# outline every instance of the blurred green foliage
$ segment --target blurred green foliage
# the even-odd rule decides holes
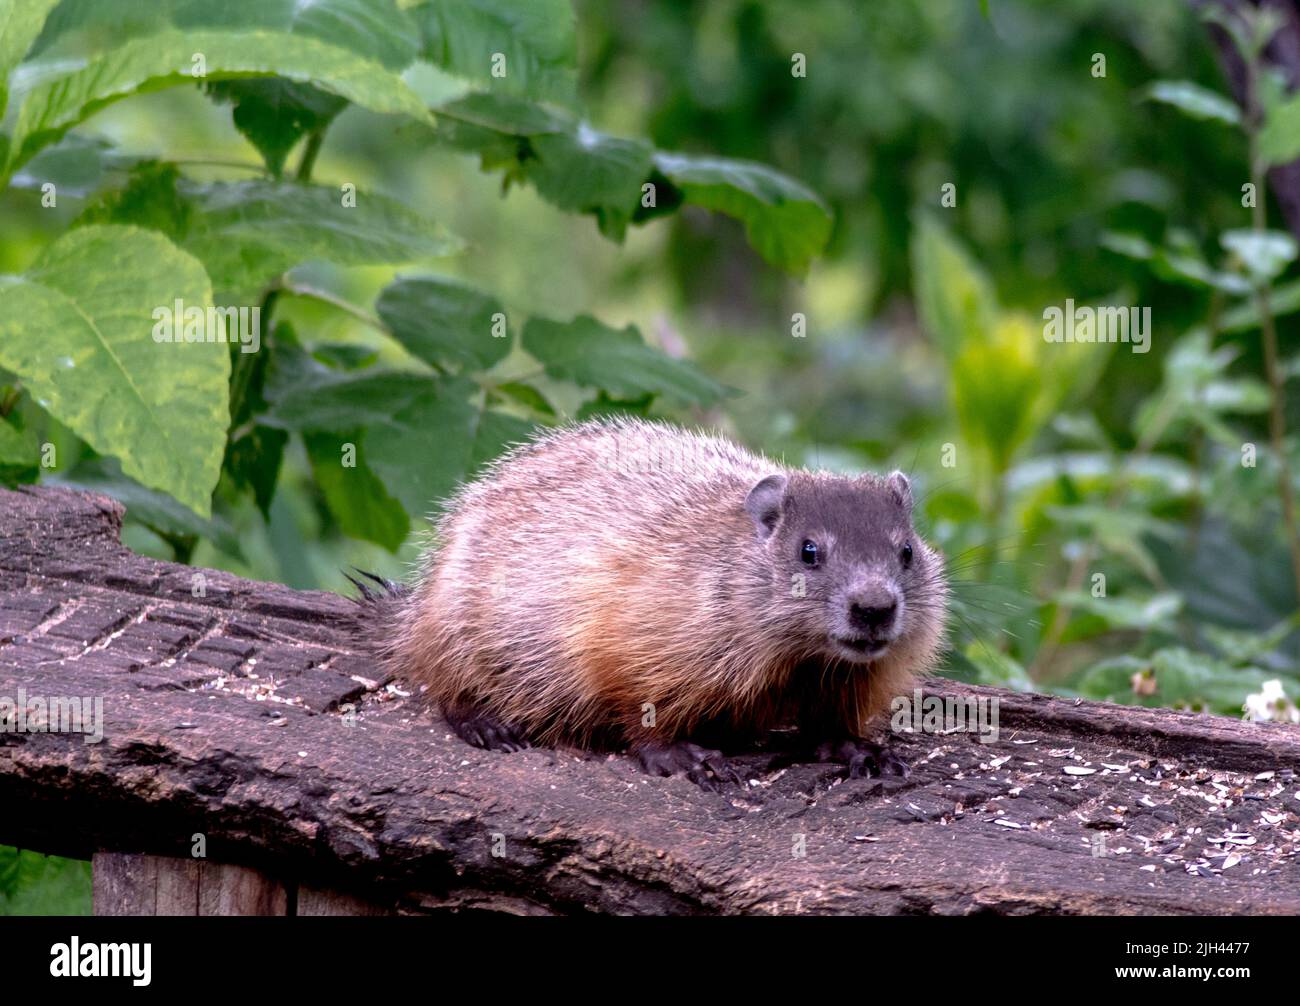
[[[902,467],[916,479],[922,528],[946,553],[955,585],[946,673],[968,681],[1236,715],[1274,679],[1293,702],[1299,694],[1296,583],[1278,488],[1300,465],[1290,406],[1280,442],[1269,435],[1275,383],[1294,392],[1300,288],[1293,243],[1267,193],[1249,208],[1242,188],[1295,153],[1297,99],[1260,66],[1258,118],[1227,99],[1204,28],[1185,0],[818,0],[733,0],[599,4],[584,0],[329,0],[302,16],[290,2],[42,0],[3,37],[0,66],[9,76],[0,271],[26,277],[1,287],[0,476],[11,482],[45,478],[114,493],[128,505],[127,543],[141,551],[304,587],[342,589],[349,564],[401,577],[415,557],[415,532],[438,497],[535,424],[625,410],[716,426],[787,462],[843,469]],[[230,423],[129,444],[91,408],[62,360],[79,358],[69,304],[105,324],[159,300],[168,284],[196,303],[260,305],[266,352],[186,358],[184,416],[228,406]],[[1067,304],[1149,307],[1151,348],[1045,341],[1044,309]],[[3,878],[53,868],[0,849],[1,906],[15,907]],[[150,347],[131,367],[156,382],[182,373]],[[183,77],[196,31],[211,56],[202,87]],[[113,52],[117,78],[63,63]],[[1229,24],[1247,55],[1263,27]],[[352,185],[357,212],[339,219],[338,196]],[[46,910],[76,910],[52,882]],[[253,27],[266,36],[255,46],[227,34]],[[358,447],[355,469],[338,463],[348,443]],[[491,53],[515,71],[494,76]]]

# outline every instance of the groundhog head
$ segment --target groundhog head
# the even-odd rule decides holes
[[[753,486],[744,502],[762,546],[775,566],[773,605],[779,606],[780,624],[813,650],[831,658],[861,664],[879,660],[892,650],[933,638],[935,624],[943,619],[942,559],[916,535],[912,522],[912,493],[908,477],[897,471],[887,476],[842,477],[808,473],[772,474]]]

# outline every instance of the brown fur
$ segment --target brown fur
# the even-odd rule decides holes
[[[942,635],[945,592],[940,558],[910,531],[910,521],[879,476],[846,477],[784,468],[721,439],[642,421],[618,420],[561,428],[511,451],[448,503],[416,588],[391,621],[387,650],[400,673],[421,684],[443,708],[482,710],[536,743],[590,745],[682,740],[711,725],[754,736],[789,721],[855,737],[933,662]],[[870,538],[906,534],[916,550],[901,635],[880,659],[861,664],[826,653],[826,596],[791,597],[789,544],[778,531],[763,541],[745,505],[751,487],[774,472],[789,477],[789,523],[805,514],[837,514],[847,505],[849,518],[824,534],[839,549],[876,547]],[[888,559],[901,544],[892,540],[880,546]],[[643,723],[645,703],[654,706],[653,726]]]

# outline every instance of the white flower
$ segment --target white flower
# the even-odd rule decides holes
[[[1262,683],[1261,692],[1248,695],[1243,706],[1244,719],[1255,721],[1272,721],[1292,723],[1300,723],[1300,710],[1285,694],[1280,679],[1274,679]]]

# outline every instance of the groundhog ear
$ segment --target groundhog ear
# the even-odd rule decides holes
[[[785,475],[775,474],[766,477],[754,485],[746,497],[745,508],[753,520],[761,541],[770,537],[779,522],[787,481]]]
[[[886,484],[898,502],[907,512],[911,512],[913,505],[913,498],[910,480],[904,473],[896,470],[887,477]]]

